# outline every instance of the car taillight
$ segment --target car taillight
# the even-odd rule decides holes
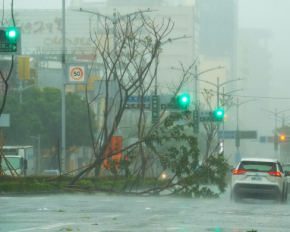
[[[268,172],[269,175],[274,176],[281,177],[281,173],[279,172]]]
[[[239,170],[235,170],[233,173],[233,175],[237,175],[246,173],[246,171]]]

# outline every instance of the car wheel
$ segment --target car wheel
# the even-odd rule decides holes
[[[288,194],[288,186],[287,186],[285,195],[284,200],[285,204],[287,202]]]

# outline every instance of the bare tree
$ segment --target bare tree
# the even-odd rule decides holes
[[[206,133],[206,143],[205,148],[204,159],[208,158],[210,153],[212,152],[211,149],[215,149],[216,147],[219,142],[217,142],[217,144],[213,144],[216,135],[217,135],[219,127],[221,123],[219,122],[217,123],[203,123],[204,128]],[[204,104],[211,110],[213,110],[212,102],[212,98],[216,95],[215,94],[211,89],[205,89],[202,93],[206,103]],[[231,95],[225,95],[222,99],[218,99],[220,100],[220,107],[224,109],[226,113],[226,111],[232,106],[233,102],[232,100],[233,100]],[[200,104],[200,109],[203,108]]]

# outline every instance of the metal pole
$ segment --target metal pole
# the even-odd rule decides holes
[[[65,137],[66,139],[65,130],[65,126],[66,128],[65,121],[65,96],[66,74],[65,55],[65,0],[62,0],[62,153],[61,172],[64,173],[66,172],[65,157],[66,159],[66,144]]]
[[[237,133],[239,133],[239,100],[237,97]],[[237,146],[237,153],[239,153],[239,146]]]
[[[197,104],[198,102],[197,97],[198,99],[197,88],[197,80],[198,76],[197,71],[197,65],[195,65],[195,110],[198,110]]]
[[[40,134],[38,134],[38,167],[39,173],[41,176],[41,159],[40,144]]]
[[[219,109],[219,77],[217,77],[217,109]],[[219,150],[220,148],[220,142],[218,138],[219,131],[219,127],[220,123],[218,121],[217,126],[217,138],[219,145],[218,143],[219,146]]]
[[[157,70],[158,62],[158,54],[155,58],[156,71],[155,84],[155,95],[157,95],[157,78],[158,68]]]
[[[22,83],[23,83],[21,79],[20,81],[20,103],[22,103]]]
[[[225,144],[224,129],[224,117],[222,122],[223,126],[222,124],[223,128],[222,126],[223,133],[223,149],[224,151]],[[223,88],[223,112],[225,112],[225,108],[224,105],[225,107],[224,98],[224,86]]]
[[[277,139],[277,108],[275,108],[275,135]],[[278,159],[277,150],[276,148],[275,153],[276,159]]]
[[[113,20],[114,30],[113,35],[114,33],[114,42],[113,40],[114,46],[113,44],[114,48],[112,49],[116,50],[114,52],[114,62],[116,63],[117,58],[117,52],[116,48],[117,50],[116,41],[116,26],[117,22],[116,15],[116,10],[114,7]],[[115,63],[114,74],[114,80],[118,79],[117,78],[116,67],[116,65]]]
[[[219,77],[217,77],[217,108],[219,108]]]

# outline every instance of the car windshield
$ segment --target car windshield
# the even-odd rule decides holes
[[[20,167],[20,158],[18,157],[7,157],[7,159],[13,167],[15,169],[19,169]],[[3,160],[3,170],[9,170],[9,169],[4,159]]]
[[[263,172],[276,172],[276,165],[275,163],[267,162],[260,162],[248,161],[244,161],[240,164],[239,169],[239,170],[246,171]]]

